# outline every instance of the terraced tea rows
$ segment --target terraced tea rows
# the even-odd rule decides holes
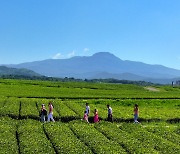
[[[0,143],[4,146],[0,146],[0,153],[49,153],[108,153],[176,153],[180,153],[180,132],[179,117],[180,113],[179,106],[179,100],[106,100],[102,99],[94,100],[96,99],[88,100],[69,100],[51,99],[53,100],[43,99],[16,98],[10,97],[12,98],[1,98],[0,101]],[[39,111],[41,107],[41,104],[45,104],[48,108],[48,102],[52,100],[54,107],[54,115],[56,122],[44,123],[44,124],[39,121]],[[97,107],[101,122],[96,124],[81,121],[85,107],[85,102],[88,102],[91,109],[89,121],[92,122],[93,116],[93,110]],[[140,108],[140,117],[141,124],[133,124],[133,107],[134,103],[138,103]],[[114,122],[110,123],[106,121],[107,115],[107,109],[106,104],[110,104],[113,109],[113,114]],[[154,110],[157,114],[152,114]]]
[[[175,140],[172,140],[158,134],[155,134],[143,127],[143,125],[137,125],[125,123],[117,123],[101,122],[97,124],[89,124],[78,120],[67,123],[58,122],[52,123],[47,123],[43,124],[39,121],[30,119],[24,120],[18,120],[7,118],[0,117],[1,135],[0,141],[1,145],[1,152],[14,153],[175,153],[179,154],[180,150],[179,140],[180,134],[176,134],[174,131],[177,131],[180,127],[175,125],[170,126],[175,128],[171,131],[163,131],[163,134],[172,133]],[[161,127],[160,125],[157,129]]]

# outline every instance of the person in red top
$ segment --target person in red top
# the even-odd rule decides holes
[[[55,121],[53,117],[53,107],[52,102],[49,102],[49,110],[48,119],[48,123],[51,119],[54,123]]]
[[[88,116],[87,111],[84,111],[84,115],[83,120],[84,120],[89,123],[88,118]]]
[[[99,122],[98,111],[99,110],[95,109],[94,114],[94,123],[95,123]]]
[[[134,123],[139,123],[138,120],[139,113],[139,109],[137,104],[135,104],[134,109]]]

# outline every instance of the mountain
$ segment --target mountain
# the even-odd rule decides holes
[[[156,80],[160,81],[163,80],[163,83],[167,81],[168,83],[172,78],[176,78],[180,77],[180,70],[178,70],[170,68],[160,65],[155,65],[145,64],[145,63],[126,60],[124,61],[112,54],[107,52],[100,52],[90,56],[77,56],[67,59],[51,59],[40,61],[25,63],[20,64],[16,65],[9,65],[18,68],[24,68],[32,70],[38,73],[46,76],[59,77],[71,77],[85,79],[85,78],[89,79],[96,78],[106,78],[125,79],[138,80],[151,81],[156,82]]]
[[[36,73],[33,71],[27,69],[21,68],[23,69],[11,68],[4,66],[0,66],[0,76],[7,75],[11,75],[26,76],[31,76],[29,77],[38,76],[42,76],[40,74]]]

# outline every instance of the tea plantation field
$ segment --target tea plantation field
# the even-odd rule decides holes
[[[162,153],[167,154],[171,153],[176,154],[180,154],[180,91],[179,87],[163,86],[154,86],[159,91],[148,91],[145,87],[134,85],[128,85],[96,83],[49,82],[45,81],[11,80],[6,80],[0,79],[0,153],[16,154],[23,153],[45,153],[49,154],[54,153],[75,153],[84,154],[95,153],[99,154],[104,153],[111,154],[128,153]],[[39,120],[39,112],[42,103],[48,106],[49,101],[53,101],[54,110],[53,114],[56,122],[47,122],[43,124]],[[133,124],[133,107],[135,103],[139,105],[140,113],[139,124]],[[81,120],[85,109],[86,102],[88,102],[91,109],[89,120],[89,124]],[[114,123],[106,122],[107,115],[107,103],[113,108],[113,115]],[[100,123],[93,124],[93,110],[97,108],[100,119]]]

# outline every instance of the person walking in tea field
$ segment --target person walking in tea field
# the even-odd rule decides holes
[[[42,104],[41,111],[40,112],[41,122],[45,122],[46,120],[45,119],[47,115],[47,109],[46,111],[45,106],[46,105]]]
[[[55,121],[53,117],[53,107],[52,102],[49,102],[49,110],[48,119],[48,123],[51,119],[54,123]]]
[[[139,113],[139,109],[137,104],[135,104],[134,109],[134,123],[139,123],[138,120]]]
[[[112,115],[112,109],[109,104],[107,105],[108,111],[108,119],[106,119],[110,122],[114,121],[113,120]]]
[[[90,108],[88,103],[86,103],[86,111],[85,109],[87,116],[89,116],[90,112]]]
[[[84,120],[89,123],[88,118],[87,111],[84,111],[84,115],[83,120]]]
[[[99,122],[98,111],[99,110],[95,109],[94,114],[94,123],[95,123]]]

